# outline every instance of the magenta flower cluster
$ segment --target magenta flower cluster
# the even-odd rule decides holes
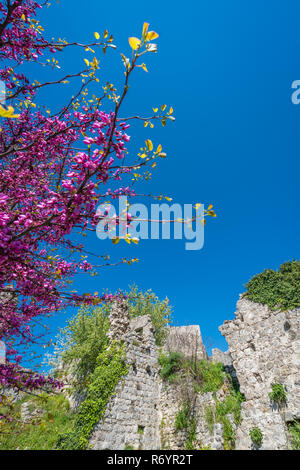
[[[47,386],[56,387],[60,385],[57,381],[39,374],[24,370],[21,366],[20,348],[36,341],[31,326],[33,319],[56,312],[65,307],[83,302],[92,304],[122,299],[122,294],[101,296],[89,294],[82,294],[70,290],[70,280],[76,273],[93,271],[93,266],[86,258],[82,245],[71,242],[70,235],[75,228],[83,234],[88,227],[95,228],[99,220],[95,210],[100,200],[108,196],[135,195],[127,185],[114,189],[105,189],[109,181],[116,182],[132,172],[130,168],[122,165],[130,138],[127,133],[129,125],[117,119],[116,110],[106,113],[95,106],[85,104],[75,107],[67,106],[54,116],[31,106],[21,108],[18,119],[2,119],[0,138],[0,319],[0,340],[5,342],[7,349],[7,362],[0,365],[0,384],[23,389],[35,389]],[[17,96],[32,102],[37,89],[19,69],[23,62],[33,61],[47,53],[55,53],[58,48],[44,38],[40,29],[33,27],[36,11],[41,7],[37,2],[29,0],[17,0],[13,2],[0,0],[0,57],[6,62],[0,70],[0,76],[10,93],[10,99]]]

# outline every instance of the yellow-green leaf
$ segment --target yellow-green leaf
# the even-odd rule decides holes
[[[216,213],[212,210],[209,210],[207,213],[209,216],[216,217]]]
[[[95,39],[98,40],[100,39],[100,34],[98,32],[94,32]]]
[[[84,61],[89,68],[89,64],[90,65],[88,60],[86,59],[84,59]]]
[[[138,48],[141,43],[141,42],[138,38],[134,37],[130,37],[129,39],[129,43],[132,49],[135,50]]]
[[[21,115],[17,114],[14,114],[14,108],[12,106],[8,106],[8,107],[6,110],[1,104],[0,107],[0,117],[9,118],[17,118]]]
[[[141,66],[145,72],[148,72],[147,68],[144,62]]]
[[[112,240],[113,245],[114,244],[118,244],[120,240],[120,238],[118,237],[114,238]]]
[[[146,36],[146,41],[151,41],[159,37],[159,35],[154,31],[149,31]]]
[[[149,151],[152,151],[153,149],[153,144],[151,140],[149,139],[148,138],[145,142],[147,147]]]
[[[144,22],[143,26],[143,30],[142,34],[144,38],[145,37],[147,33],[149,25],[149,23]]]

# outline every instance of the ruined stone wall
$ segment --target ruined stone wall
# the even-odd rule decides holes
[[[160,423],[159,402],[160,396],[160,385],[158,373],[158,352],[153,333],[153,325],[149,316],[138,317],[131,320],[121,319],[121,323],[129,328],[124,328],[123,335],[119,335],[117,316],[114,308],[113,313],[113,324],[117,330],[118,338],[123,340],[126,345],[126,359],[130,367],[128,374],[121,380],[116,389],[113,397],[108,404],[103,420],[95,428],[90,440],[91,448],[100,450],[104,449],[121,450],[126,448],[141,449],[160,449],[159,427]],[[125,316],[129,313],[124,308],[119,314]],[[113,331],[110,338],[114,338]]]
[[[105,449],[118,450],[127,448],[140,449],[185,449],[189,430],[176,430],[175,424],[177,414],[185,402],[191,402],[193,406],[193,412],[197,423],[196,438],[197,446],[208,446],[214,449],[223,449],[222,425],[215,424],[212,433],[209,429],[205,419],[206,407],[216,405],[212,393],[201,395],[194,392],[193,384],[190,384],[183,379],[178,383],[174,384],[162,381],[159,375],[158,351],[155,342],[153,325],[149,316],[138,317],[129,321],[128,312],[124,304],[115,304],[110,315],[110,338],[124,341],[126,345],[126,361],[130,367],[128,373],[119,383],[112,398],[108,404],[104,417],[95,428],[90,440],[91,448],[100,450]],[[202,340],[199,326],[175,327],[170,329],[165,348],[166,352],[172,351],[181,352],[186,357],[202,359],[207,357]]]
[[[184,403],[184,399],[188,397],[192,401],[193,413],[196,423],[196,430],[195,449],[204,448],[209,448],[213,450],[221,450],[224,448],[223,425],[215,422],[211,431],[206,421],[206,411],[208,407],[215,408],[215,399],[211,392],[203,394],[197,394],[193,396],[192,383],[190,390],[183,390],[184,384],[179,385],[177,384],[162,383],[161,388],[161,398],[160,402],[162,419],[160,428],[161,444],[162,449],[182,450],[186,449],[186,444],[188,437],[188,429],[180,430],[176,430],[176,417],[178,413],[182,408]],[[224,397],[224,391],[218,391],[215,398],[222,400]]]
[[[300,309],[286,312],[272,311],[268,306],[255,303],[241,296],[237,304],[237,309],[234,320],[225,322],[220,328],[221,333],[226,339],[229,345],[229,350],[240,386],[240,390],[245,396],[246,400],[242,405],[242,422],[237,430],[236,443],[236,449],[253,449],[249,433],[253,427],[259,427],[263,434],[262,449],[287,449],[289,445],[288,440],[287,423],[300,418]],[[269,395],[275,382],[283,385],[287,394],[287,402],[285,406],[279,407],[269,399]]]
[[[185,326],[175,327],[170,327],[168,333],[163,349],[164,352],[176,352],[180,353],[185,357],[190,358],[194,358],[198,360],[205,359],[207,358],[207,354],[203,343],[200,329],[199,325],[189,325]]]
[[[188,378],[176,383],[162,381],[159,375],[158,350],[155,343],[153,325],[149,316],[138,317],[129,321],[127,309],[123,306],[112,309],[110,338],[125,341],[129,371],[118,385],[114,395],[108,404],[105,416],[96,427],[90,441],[91,447],[95,449],[110,449],[114,450],[127,448],[142,449],[185,449],[188,430],[176,430],[176,417],[186,401],[192,403],[194,417],[196,421],[196,448],[208,446],[213,449],[223,449],[224,444],[222,423],[214,423],[210,430],[206,419],[206,412],[208,408],[214,409],[216,401],[221,402],[230,391],[225,384],[216,394],[208,393],[194,393],[192,383],[188,385]],[[235,319],[231,321],[225,321],[220,330],[229,343],[229,350],[225,353],[214,348],[210,360],[223,363],[227,372],[239,383],[241,392],[246,396],[242,406],[242,421],[238,426],[234,424],[233,417],[227,415],[236,434],[236,449],[248,449],[255,448],[250,438],[250,430],[255,427],[259,427],[263,435],[262,449],[289,449],[287,423],[300,418],[300,309],[287,312],[272,311],[266,306],[254,303],[243,297],[238,301]],[[207,358],[199,326],[171,327],[164,348],[164,352],[179,352],[197,360]],[[269,395],[275,382],[283,385],[287,394],[287,403],[281,407],[271,402]]]
[[[144,449],[155,450],[162,449],[185,450],[189,429],[176,430],[176,418],[185,403],[190,403],[196,426],[195,448],[209,447],[214,450],[223,449],[226,424],[223,420],[224,427],[214,419],[209,426],[206,415],[208,408],[215,414],[216,401],[221,404],[232,391],[231,382],[227,376],[223,385],[217,392],[201,394],[194,389],[195,384],[187,374],[176,381],[163,381],[160,376],[159,355],[155,341],[153,324],[149,315],[130,319],[126,303],[118,302],[111,307],[109,339],[124,342],[126,347],[126,360],[129,367],[128,374],[120,380],[101,420],[94,429],[89,443],[90,448],[102,450]],[[214,348],[209,361],[223,363],[226,370],[238,384],[246,399],[242,404],[241,423],[236,425],[232,415],[226,415],[236,435],[236,449],[255,449],[250,437],[250,430],[257,426],[263,433],[262,449],[282,450],[289,448],[288,424],[300,419],[300,309],[284,312],[271,310],[268,306],[255,303],[242,296],[238,302],[234,320],[225,322],[219,329],[230,347],[226,353]],[[179,352],[187,358],[198,360],[207,358],[199,326],[171,327],[164,347],[164,352]],[[283,384],[288,400],[280,406],[270,400],[269,394],[272,390],[272,384]],[[22,406],[22,420],[27,423],[31,418],[30,402]],[[76,411],[85,395],[69,398]],[[14,401],[20,398],[13,390],[1,390]],[[43,411],[34,409],[33,416],[39,416]],[[67,386],[64,391],[68,395]]]

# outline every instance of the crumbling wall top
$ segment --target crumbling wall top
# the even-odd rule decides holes
[[[206,359],[207,355],[202,339],[201,333],[199,325],[187,325],[189,326],[170,327],[163,350],[166,352],[177,352],[182,354],[186,357],[192,358],[196,358],[197,360]]]

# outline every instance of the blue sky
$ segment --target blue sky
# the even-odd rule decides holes
[[[203,337],[208,347],[228,348],[218,329],[224,320],[233,318],[238,295],[243,292],[245,283],[255,274],[266,268],[276,268],[285,261],[299,257],[299,163],[300,107],[291,103],[292,82],[300,78],[299,1],[259,0],[208,0],[177,2],[153,0],[149,2],[111,2],[64,0],[58,6],[55,2],[39,16],[50,37],[64,36],[70,41],[87,42],[93,40],[93,32],[108,29],[114,36],[118,49],[101,58],[103,80],[108,79],[118,85],[123,73],[119,52],[129,53],[128,36],[139,36],[144,20],[161,35],[158,40],[158,54],[150,54],[146,61],[149,75],[139,69],[134,77],[123,115],[141,114],[147,115],[152,107],[165,103],[173,106],[176,122],[163,128],[157,124],[153,130],[145,130],[140,124],[131,129],[132,151],[138,150],[148,136],[156,144],[161,143],[169,158],[162,160],[150,183],[143,188],[144,192],[171,196],[178,203],[212,203],[219,217],[209,220],[205,230],[205,245],[201,251],[185,251],[183,241],[143,241],[136,247],[120,245],[113,247],[110,242],[99,241],[95,235],[88,238],[88,248],[99,253],[108,252],[116,256],[139,257],[140,264],[118,268],[106,268],[97,279],[78,275],[74,286],[85,291],[94,291],[124,289],[133,282],[143,289],[151,288],[159,297],[168,297],[173,306],[176,324],[200,324]],[[65,71],[76,71],[82,66],[84,55],[73,48],[59,59]],[[63,99],[63,92],[48,90],[44,98],[53,105]],[[65,322],[68,315],[58,315],[50,322],[53,333]]]

